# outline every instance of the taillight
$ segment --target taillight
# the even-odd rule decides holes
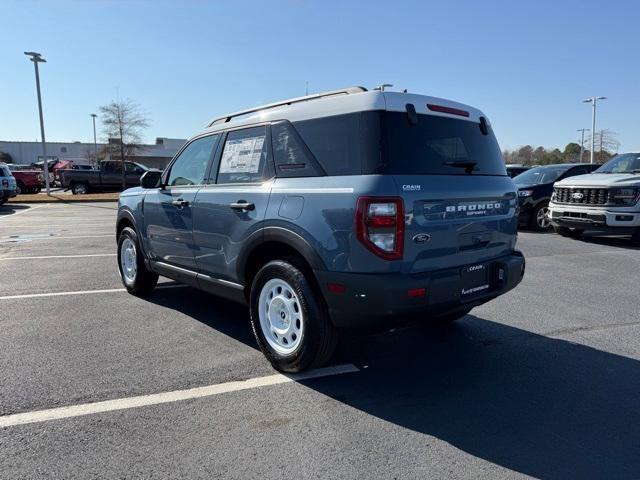
[[[9,183],[7,179],[3,179],[2,182],[3,187],[8,187],[9,185]]]
[[[373,253],[382,258],[389,260],[401,259],[403,254],[404,234],[404,216],[402,199],[395,197],[359,197],[357,202],[356,221],[356,226],[358,239]]]

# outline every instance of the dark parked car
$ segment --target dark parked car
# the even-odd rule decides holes
[[[520,165],[508,165],[506,166],[507,174],[509,177],[513,178],[530,169],[531,167],[524,166]]]
[[[596,164],[556,164],[531,168],[512,179],[518,188],[519,203],[520,207],[519,224],[538,231],[545,231],[551,228],[549,213],[549,203],[553,190],[553,184],[558,181],[569,177],[591,173],[602,165]]]
[[[141,188],[128,189],[120,195],[117,228],[119,268],[124,285],[131,294],[149,295],[161,275],[249,305],[250,319],[258,346],[277,369],[293,372],[320,365],[332,354],[340,328],[361,328],[409,317],[422,321],[452,322],[476,307],[514,288],[524,276],[524,257],[515,248],[517,229],[517,189],[506,173],[496,138],[484,114],[475,108],[442,99],[404,93],[373,91],[357,87],[289,100],[221,117],[185,145],[163,173],[150,171],[143,176]]]
[[[62,170],[60,174],[62,186],[67,189],[71,189],[73,194],[83,194],[93,191],[119,191],[122,187],[122,164],[119,160],[101,161],[98,170],[86,169],[78,169]],[[140,177],[149,169],[143,165],[134,162],[126,161],[125,166],[127,187],[139,186],[140,182]]]

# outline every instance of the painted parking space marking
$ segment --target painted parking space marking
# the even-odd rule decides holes
[[[0,261],[32,260],[53,259],[79,258],[104,257],[113,257],[118,255],[114,253],[104,253],[102,254],[90,254],[60,255],[38,256],[26,256],[10,257],[0,258]]]
[[[102,238],[115,237],[115,233],[111,233],[109,234],[88,235],[72,236],[58,236],[51,234],[36,234],[14,235],[0,238],[0,244],[5,243],[23,243],[41,240],[49,240],[72,239]]]
[[[299,374],[276,374],[239,381],[235,381],[188,389],[103,401],[49,409],[0,416],[0,428],[26,424],[36,423],[114,411],[123,410],[213,396],[221,394],[246,390],[337,375],[358,372],[359,368],[352,364],[344,364],[335,366],[326,367]]]
[[[126,288],[114,288],[112,289],[104,289],[88,290],[76,291],[54,292],[35,293],[14,295],[0,296],[0,300],[28,299],[37,298],[63,296],[86,295],[94,294],[115,293],[126,292]],[[178,284],[177,285],[172,284],[168,285],[159,285],[155,288],[161,289],[178,288],[183,288],[188,287],[188,285]]]

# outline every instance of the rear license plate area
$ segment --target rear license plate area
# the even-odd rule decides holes
[[[462,297],[470,296],[476,294],[489,290],[490,286],[489,279],[489,267],[485,264],[479,264],[466,267],[461,270],[461,290],[460,292]]]

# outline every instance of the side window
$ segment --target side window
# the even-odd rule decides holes
[[[328,175],[356,175],[362,173],[361,153],[360,149],[362,141],[360,131],[360,113],[355,113],[295,122],[293,124],[299,134],[319,163]]]
[[[285,121],[273,124],[271,127],[271,133],[276,173],[277,177],[304,177],[323,176],[324,172],[290,123]]]
[[[196,139],[190,143],[180,154],[171,167],[167,181],[168,186],[200,185],[204,183],[204,179],[207,167],[215,147],[221,135],[212,135]]]
[[[142,173],[143,171],[140,167],[135,164],[131,163],[125,163],[125,169],[126,173],[137,174]]]
[[[565,178],[584,174],[588,173],[587,168],[583,167],[576,167],[578,168],[573,168],[568,171],[564,176]]]
[[[267,126],[260,126],[239,130],[235,130],[228,133],[221,156],[217,184],[234,183],[259,183],[271,177],[271,169],[268,162],[269,158],[266,138],[267,134]]]

